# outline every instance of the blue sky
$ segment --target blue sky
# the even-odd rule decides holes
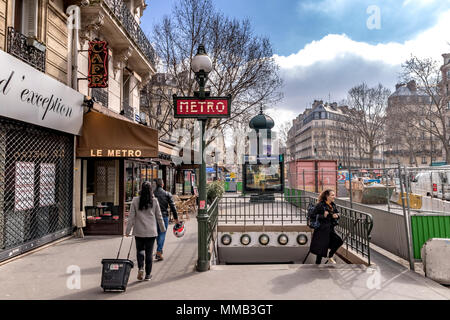
[[[267,36],[271,39],[276,54],[287,55],[294,53],[311,41],[319,39],[331,33],[340,34],[344,33],[356,41],[362,41],[373,44],[394,41],[399,42],[404,41],[433,26],[441,11],[450,8],[450,1],[444,0],[435,1],[429,0],[413,0],[409,1],[397,0],[301,0],[217,0],[213,3],[219,10],[230,16],[250,19],[256,34]],[[150,0],[144,15],[142,26],[146,32],[151,32],[153,25],[159,21],[164,14],[170,14],[173,5],[176,0]],[[369,30],[366,26],[366,22],[370,15],[366,11],[372,4],[380,7],[381,23],[381,28]]]
[[[370,85],[381,83],[393,91],[398,80],[402,62],[412,55],[431,57],[441,61],[441,53],[450,52],[450,0],[215,0],[213,5],[228,16],[239,18],[249,18],[256,34],[269,37],[273,45],[275,57],[285,84],[283,90],[285,99],[273,108],[272,112],[278,123],[286,121],[298,115],[316,99],[327,101],[330,96],[332,101],[339,101],[345,98],[350,88],[364,81]],[[164,14],[170,14],[172,6],[177,0],[147,0],[148,6],[143,16],[142,27],[146,33],[150,33],[154,24],[160,21]],[[381,22],[369,29],[368,22]],[[379,17],[378,21],[372,18]]]

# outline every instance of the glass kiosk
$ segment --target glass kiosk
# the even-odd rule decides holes
[[[284,189],[284,159],[283,155],[273,156],[258,156],[260,157],[244,155],[243,174],[243,192],[246,194],[250,194],[251,197],[250,202],[259,202],[274,201],[275,197],[274,196],[275,193],[282,193]]]

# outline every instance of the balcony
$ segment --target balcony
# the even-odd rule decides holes
[[[45,45],[33,39],[29,38],[16,30],[12,27],[8,27],[8,39],[7,52],[12,55],[37,69],[42,72],[45,72],[46,60],[46,49]]]
[[[84,30],[95,29],[95,26],[101,25],[100,32],[110,46],[114,51],[116,56],[120,56],[124,52],[129,52],[129,56],[127,60],[129,67],[143,76],[147,76],[149,72],[156,73],[156,54],[150,42],[136,21],[129,9],[122,0],[98,0],[96,1],[91,1],[90,5],[81,8],[81,12]]]
[[[129,103],[128,99],[124,99],[123,103],[122,104],[123,110],[122,108],[121,114],[132,121],[135,121],[134,109],[129,105]]]
[[[108,90],[104,88],[92,88],[92,96],[97,102],[101,103],[104,107],[108,107],[108,100],[109,102],[108,95]]]

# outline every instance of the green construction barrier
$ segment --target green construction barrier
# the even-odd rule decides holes
[[[300,207],[301,207],[301,196],[302,192],[301,190],[297,190],[297,206]]]
[[[224,187],[225,191],[225,192],[229,191],[229,182],[227,181],[225,181],[225,189]]]
[[[421,249],[426,241],[432,238],[446,238],[450,239],[450,216],[423,216],[415,215],[411,217],[411,224],[413,243],[414,254],[414,258],[421,261]]]
[[[243,188],[242,182],[237,182],[237,191],[242,192]]]

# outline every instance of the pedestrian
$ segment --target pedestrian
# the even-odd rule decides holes
[[[133,198],[130,208],[130,213],[128,218],[128,222],[126,232],[128,238],[132,232],[136,240],[136,244],[138,268],[138,280],[151,280],[152,276],[151,277],[154,244],[159,230],[165,231],[166,229],[158,201],[153,195],[151,183],[146,181],[142,185],[139,197]],[[145,262],[145,279],[144,276],[144,260]]]
[[[335,232],[334,228],[338,223],[340,216],[336,206],[334,202],[335,198],[335,191],[328,189],[321,193],[318,199],[318,203],[314,210],[313,216],[318,215],[318,220],[320,224],[319,228],[314,230],[310,248],[310,252],[316,255],[316,264],[320,264],[323,257],[328,257],[330,261],[335,262],[332,257],[343,243],[343,241],[339,235]],[[328,249],[330,250],[328,254]]]
[[[164,181],[160,178],[156,180],[156,190],[154,191],[154,195],[158,200],[160,208],[163,218],[165,226],[164,230],[158,228],[157,244],[156,261],[163,261],[163,249],[166,235],[166,231],[168,227],[169,221],[169,214],[168,209],[169,205],[172,214],[174,218],[174,222],[177,224],[179,223],[177,211],[173,199],[172,194],[169,192],[164,190]]]

